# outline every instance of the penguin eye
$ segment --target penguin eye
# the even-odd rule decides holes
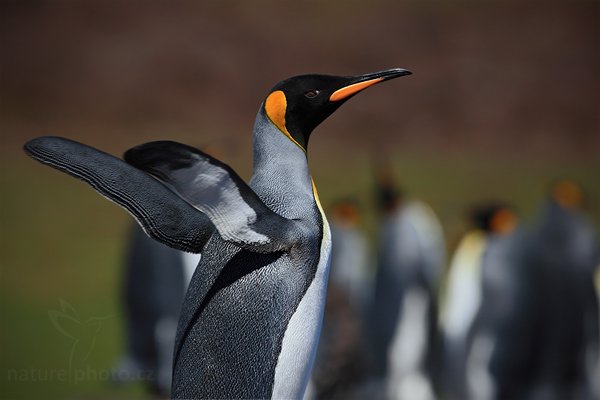
[[[320,93],[319,90],[314,90],[309,90],[308,91],[304,93],[305,97],[309,98],[310,99],[317,97],[319,94]]]

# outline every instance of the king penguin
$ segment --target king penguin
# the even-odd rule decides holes
[[[528,279],[524,255],[526,239],[525,230],[520,227],[517,213],[508,205],[494,202],[477,206],[471,215],[475,228],[465,234],[454,254],[447,279],[441,322],[443,337],[446,374],[446,397],[450,399],[513,399],[513,393],[506,395],[513,385],[518,386],[527,364],[528,321],[532,318],[529,305],[531,301],[523,282]]]
[[[400,400],[430,400],[435,398],[434,383],[437,352],[436,348],[437,288],[445,263],[446,251],[443,229],[433,210],[425,203],[418,200],[405,198],[390,167],[385,167],[377,172],[377,193],[381,220],[379,232],[378,256],[371,310],[370,326],[375,380],[384,380],[387,399]]]
[[[359,92],[375,84],[409,74],[405,69],[391,69],[359,76],[302,75],[287,79],[274,86],[259,108],[254,127],[254,161],[252,177],[248,185],[227,165],[192,147],[169,141],[150,142],[128,150],[122,160],[77,142],[57,137],[42,137],[26,142],[25,151],[34,159],[85,181],[101,194],[123,207],[133,215],[148,235],[174,248],[202,255],[185,297],[178,325],[174,356],[172,398],[252,398],[301,399],[309,379],[319,337],[328,275],[328,262],[331,246],[329,228],[309,172],[306,151],[311,132],[346,101]]]
[[[535,283],[530,285],[535,296],[536,317],[535,326],[536,373],[530,379],[532,391],[539,399],[560,399],[599,398],[597,367],[599,358],[599,307],[593,281],[599,255],[598,238],[593,226],[585,213],[585,192],[575,181],[561,179],[552,184],[547,198],[540,210],[538,219],[532,230],[532,271]]]

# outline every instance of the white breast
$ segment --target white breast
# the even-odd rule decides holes
[[[271,399],[302,399],[311,374],[321,330],[326,293],[331,249],[331,236],[329,226],[321,209],[323,221],[323,236],[320,253],[320,258],[315,277],[291,318],[284,334],[281,351],[275,371],[274,385]]]

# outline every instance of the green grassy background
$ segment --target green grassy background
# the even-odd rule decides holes
[[[31,160],[15,151],[3,157],[2,180],[2,259],[0,296],[1,336],[0,379],[2,399],[53,398],[132,398],[145,397],[141,386],[134,384],[119,388],[112,386],[106,375],[123,349],[123,323],[119,300],[124,236],[130,220],[125,212],[100,196],[83,183]],[[517,206],[525,220],[533,220],[546,183],[557,176],[569,176],[581,182],[595,206],[600,196],[598,180],[599,162],[595,160],[531,160],[515,158],[484,159],[474,154],[439,155],[398,152],[392,158],[394,167],[408,192],[430,203],[439,215],[446,231],[450,251],[466,227],[462,216],[466,207],[475,201],[495,198],[511,202]],[[313,143],[315,155],[311,160],[312,171],[325,207],[338,197],[352,195],[360,200],[365,209],[364,229],[373,237],[376,222],[372,211],[370,159],[359,151],[354,156],[349,152],[332,157],[328,144]],[[72,323],[73,335],[83,343],[92,344],[88,359],[79,353],[70,359],[74,341],[54,326],[48,313],[61,309],[61,301],[68,303],[78,313],[81,324]],[[97,317],[105,317],[98,332],[85,328],[86,320]],[[600,220],[597,207],[593,207],[596,226]]]

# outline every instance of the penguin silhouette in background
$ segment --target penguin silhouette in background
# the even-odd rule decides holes
[[[529,231],[517,229],[514,233],[490,238],[483,256],[482,273],[481,305],[468,337],[466,367],[466,386],[469,399],[525,399],[529,400],[576,399],[595,399],[593,384],[597,377],[592,376],[598,353],[598,309],[592,281],[596,246],[590,227],[574,208],[576,202],[559,200],[562,195],[573,200],[580,197],[570,184],[563,189],[555,188],[543,210],[537,224]]]
[[[347,293],[348,301],[353,309],[363,317],[367,309],[372,289],[372,283],[371,270],[368,265],[369,259],[369,250],[366,236],[360,231],[361,214],[358,203],[350,198],[335,202],[331,208],[332,253],[331,260],[331,283]]]
[[[182,252],[166,246],[146,235],[138,225],[134,224],[129,234],[127,251],[124,268],[122,299],[125,312],[126,338],[126,354],[113,369],[113,377],[116,382],[139,380],[146,384],[152,394],[163,397],[169,396],[171,387],[173,349],[175,342],[177,324],[186,289],[200,259],[200,255]]]
[[[461,239],[450,261],[448,270],[440,297],[440,313],[439,317],[443,354],[442,360],[444,373],[442,385],[443,391],[448,398],[456,400],[466,399],[467,394],[465,373],[467,350],[467,338],[481,303],[481,278],[483,255],[487,243],[486,232],[489,228],[488,218],[483,217],[484,212],[491,216],[498,206],[493,205],[474,212],[469,217],[470,223],[474,226]]]
[[[290,78],[279,83],[269,92],[259,109],[254,127],[254,172],[248,185],[229,166],[196,149],[176,142],[162,141],[143,144],[127,151],[124,161],[92,148],[63,138],[43,137],[28,141],[24,150],[33,158],[85,181],[102,194],[128,210],[150,236],[173,248],[203,254],[185,297],[178,326],[174,355],[173,398],[301,398],[307,385],[319,338],[328,274],[328,264],[331,244],[330,232],[308,169],[306,151],[310,135],[316,127],[352,96],[375,84],[411,73],[402,69],[393,69],[364,75],[349,77],[322,75],[306,75]]]
[[[493,203],[476,206],[470,215],[475,229],[468,232],[461,241],[452,259],[445,287],[440,323],[443,335],[445,382],[445,395],[451,399],[486,399],[521,398],[501,395],[498,390],[501,385],[518,385],[529,359],[528,351],[530,334],[531,302],[523,282],[528,279],[526,260],[527,239],[526,232],[519,228],[517,215],[511,207],[500,203]]]
[[[598,301],[594,288],[594,275],[598,260],[598,239],[590,223],[582,211],[584,200],[583,192],[577,183],[567,180],[559,180],[552,185],[549,198],[543,206],[532,236],[532,260],[535,285],[531,282],[531,288],[535,295],[536,303],[535,336],[534,349],[536,353],[534,374],[531,378],[531,399],[562,399],[598,398],[598,376],[594,367],[598,365],[598,342],[599,336]]]
[[[352,199],[337,200],[331,207],[329,215],[332,237],[332,247],[330,273],[321,338],[319,345],[311,382],[314,394],[311,398],[328,400],[357,398],[359,388],[367,378],[367,362],[365,324],[367,305],[371,289],[371,272],[368,265],[369,255],[367,241],[360,229],[361,214],[358,203]]]
[[[590,372],[588,381],[590,382],[589,391],[591,392],[590,397],[593,398],[600,399],[600,380],[594,378],[600,376],[600,344],[599,346],[597,359],[594,366],[593,356],[589,358],[593,359],[590,361],[591,367],[589,368]],[[598,311],[599,312],[598,319],[599,326],[598,327],[599,336],[598,339],[598,343],[600,343],[600,259],[596,268],[594,279],[594,283],[597,299],[597,304],[599,304]]]
[[[377,174],[379,205],[381,220],[379,238],[378,261],[370,323],[375,375],[385,380],[387,397],[391,399],[434,399],[433,375],[436,363],[437,309],[437,289],[445,261],[445,242],[441,225],[430,207],[420,201],[405,199],[398,187],[390,170],[385,168]]]

